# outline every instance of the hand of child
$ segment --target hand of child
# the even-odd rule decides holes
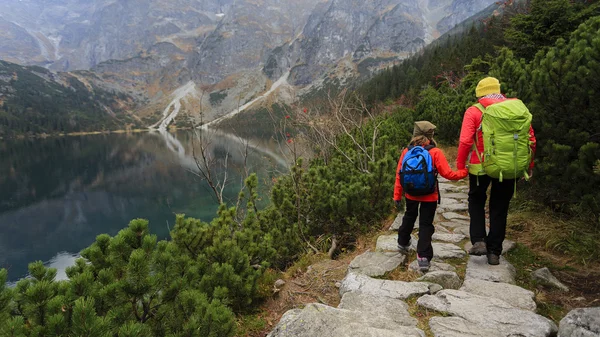
[[[467,176],[468,176],[468,170],[467,168],[463,168],[463,169],[458,170],[462,180],[464,178]]]
[[[400,200],[396,200],[394,201],[395,203],[395,208],[399,211],[403,210],[402,209],[401,201]]]

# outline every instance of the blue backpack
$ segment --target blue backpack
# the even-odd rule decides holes
[[[433,163],[433,159],[428,151],[436,146],[430,145],[425,147],[419,146],[409,146],[408,150],[403,159],[401,169],[399,173],[400,179],[400,183],[405,193],[415,196],[421,196],[431,194],[436,191],[437,183],[437,171]]]

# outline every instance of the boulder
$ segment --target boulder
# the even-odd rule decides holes
[[[527,310],[517,308],[501,300],[477,295],[457,290],[446,289],[439,292],[435,295],[426,295],[416,300],[419,306],[451,315],[457,317],[441,317],[429,323],[435,326],[435,336],[482,336],[478,334],[483,330],[485,336],[516,336],[541,337],[554,336],[558,330],[556,326],[551,320]],[[448,332],[442,330],[448,328]]]
[[[349,265],[348,272],[360,273],[369,276],[382,276],[395,269],[407,259],[403,254],[396,252],[365,252],[354,259]]]
[[[467,266],[465,280],[476,279],[493,282],[500,282],[512,284],[515,284],[516,269],[502,256],[500,258],[500,265],[488,265],[486,256],[470,256]]]
[[[445,289],[460,289],[462,282],[459,277],[455,272],[451,271],[432,271],[427,273],[423,276],[416,280],[418,281],[429,282],[438,284]]]
[[[591,308],[581,308],[570,311],[560,322],[560,328],[558,333],[558,337],[600,337],[600,307],[593,307]]]
[[[511,284],[486,281],[475,279],[467,279],[459,290],[477,295],[500,299],[510,304],[515,307],[535,312],[537,306],[534,300],[535,296],[533,292]]]
[[[432,285],[431,283],[421,282],[409,282],[375,279],[364,275],[353,273],[348,273],[342,281],[342,285],[340,288],[340,296],[342,296],[348,292],[356,292],[365,294],[371,296],[387,297],[404,300],[416,296],[432,293],[437,287],[429,289]]]
[[[547,267],[545,267],[535,271],[531,273],[532,278],[539,283],[545,286],[552,287],[559,289],[563,291],[569,291],[569,288],[558,280],[550,271]]]

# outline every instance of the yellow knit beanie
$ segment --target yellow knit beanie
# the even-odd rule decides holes
[[[476,97],[482,97],[491,94],[499,94],[501,93],[500,88],[500,84],[499,80],[493,77],[486,77],[479,82],[476,88]]]

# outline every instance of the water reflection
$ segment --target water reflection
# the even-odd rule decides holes
[[[285,161],[277,153],[275,143],[243,140],[235,136],[213,131],[209,134],[197,134],[193,132],[180,132],[173,134],[164,131],[155,133],[89,136],[0,142],[0,268],[9,268],[9,279],[14,280],[27,274],[27,263],[38,260],[49,261],[60,252],[78,252],[93,242],[97,235],[103,233],[114,235],[133,218],[149,218],[152,231],[162,238],[168,237],[168,225],[173,226],[174,213],[183,213],[206,220],[212,219],[217,208],[214,195],[210,193],[206,184],[197,177],[198,169],[194,156],[199,154],[202,136],[209,141],[204,143],[217,175],[227,174],[230,179],[224,190],[226,200],[235,198],[239,190],[245,170],[258,173],[261,182],[268,182],[285,169]],[[223,165],[226,157],[228,165]]]

